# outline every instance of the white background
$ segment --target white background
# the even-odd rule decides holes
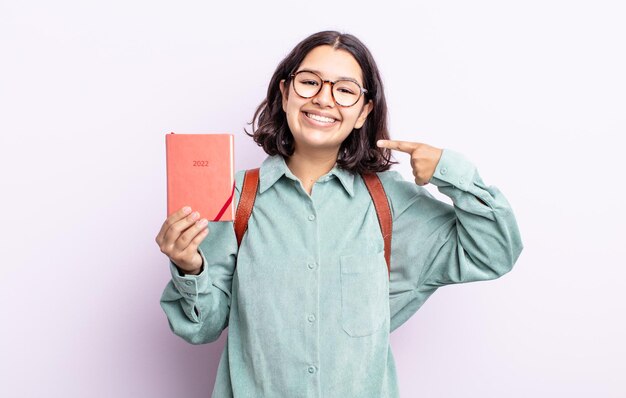
[[[349,1],[217,3],[205,1],[0,1],[0,151],[2,227],[0,281],[0,395],[10,397],[205,397],[210,395],[226,334],[213,344],[193,347],[171,333],[158,301],[169,276],[167,261],[154,240],[166,214],[164,134],[227,132],[236,134],[236,169],[258,167],[266,155],[243,131],[265,94],[275,67],[296,43],[318,30],[335,29],[356,35],[368,46],[378,63],[386,89],[392,138],[424,143],[461,152],[477,165],[484,182],[502,190],[515,211],[525,247],[513,271],[497,280],[441,288],[392,338],[402,397],[624,397],[625,322],[623,203],[625,171],[623,146],[626,123],[625,5],[617,1],[485,1],[375,2]],[[399,172],[412,181],[408,155],[396,152]],[[452,203],[432,185],[426,186],[439,199]]]

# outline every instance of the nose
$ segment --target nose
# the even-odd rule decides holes
[[[327,106],[334,107],[334,99],[332,96],[332,82],[322,82],[322,87],[315,97],[314,95],[313,102],[317,103],[321,106]]]

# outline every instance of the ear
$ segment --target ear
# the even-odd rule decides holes
[[[367,118],[367,117],[372,110],[374,106],[373,107],[374,104],[372,100],[368,100],[370,101],[365,105],[364,106],[355,124],[354,128],[357,129],[361,128],[365,122]]]
[[[282,102],[282,107],[284,112],[286,112],[287,107],[287,103],[288,93],[285,93],[285,79],[282,79],[279,84],[280,92],[281,90]]]

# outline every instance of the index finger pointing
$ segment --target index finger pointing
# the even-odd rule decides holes
[[[405,141],[393,140],[378,140],[376,144],[380,147],[397,150],[411,154],[416,147],[416,143],[409,142]]]

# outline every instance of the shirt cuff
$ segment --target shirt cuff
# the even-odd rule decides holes
[[[460,153],[449,149],[443,149],[442,155],[436,167],[434,174],[429,182],[437,186],[445,186],[452,185],[462,190],[467,191],[469,186],[472,182],[476,171],[476,166]]]
[[[210,281],[208,274],[206,257],[200,248],[198,249],[203,261],[203,270],[197,275],[192,275],[190,274],[182,276],[179,273],[177,266],[170,260],[170,270],[172,277],[172,282],[181,295],[190,303],[195,303],[198,293],[209,293]]]

